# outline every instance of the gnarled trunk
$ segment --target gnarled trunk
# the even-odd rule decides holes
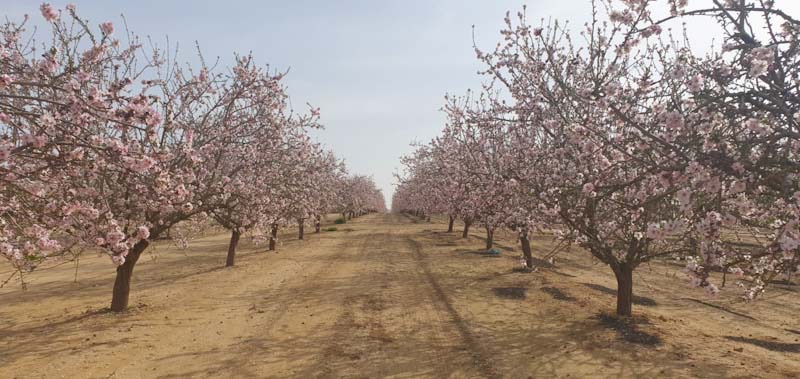
[[[464,228],[462,234],[462,238],[468,238],[469,234],[469,230],[471,225],[471,221],[467,219],[468,220],[464,220]]]
[[[453,232],[455,217],[453,216],[449,216],[449,221],[447,233],[451,233]]]
[[[486,249],[488,250],[492,248],[493,246],[494,228],[491,228],[487,227],[486,230],[487,234],[486,241]]]
[[[134,267],[142,252],[149,246],[149,240],[141,240],[134,245],[129,251],[124,264],[120,265],[117,269],[116,277],[113,289],[111,307],[111,311],[116,312],[121,312],[126,310],[128,306],[130,288],[130,284]]]
[[[533,260],[531,250],[530,241],[527,232],[522,232],[520,238],[522,249],[524,258],[526,263],[526,267],[530,269],[533,268]]]
[[[238,243],[240,238],[241,232],[236,229],[232,229],[231,235],[226,261],[226,267],[233,266],[235,261],[235,254]]]
[[[274,251],[276,247],[277,236],[278,232],[278,224],[276,223],[272,225],[271,233],[268,250],[270,251]]]
[[[620,316],[632,316],[633,285],[632,275],[633,271],[633,266],[628,263],[622,263],[615,265],[611,265],[617,280],[617,301],[616,314]]]
[[[315,219],[315,233],[320,233],[321,229],[321,216],[319,215],[317,215]]]
[[[299,229],[298,234],[298,238],[299,240],[303,240],[304,238],[304,221],[303,219],[299,219],[298,222],[298,227]]]

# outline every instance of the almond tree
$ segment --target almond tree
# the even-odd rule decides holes
[[[718,269],[727,274],[734,274],[745,291],[745,299],[753,299],[764,291],[768,283],[778,277],[792,278],[800,267],[800,151],[799,52],[800,20],[775,7],[774,1],[712,0],[706,8],[689,9],[683,4],[674,4],[672,16],[653,23],[654,27],[671,24],[678,17],[709,18],[719,23],[723,46],[704,57],[687,60],[686,66],[696,74],[683,86],[694,95],[692,100],[708,115],[702,127],[695,130],[686,164],[691,180],[679,193],[679,203],[691,210],[693,235],[697,245],[697,254],[688,266],[694,284],[713,288],[709,272]]]
[[[661,42],[658,28],[640,29],[651,20],[647,2],[623,2],[621,9],[609,8],[609,22],[600,22],[597,16],[580,35],[582,48],[574,48],[570,31],[556,22],[540,28],[529,25],[521,12],[515,25],[507,16],[503,43],[492,53],[477,52],[487,64],[487,74],[514,99],[513,111],[517,120],[527,131],[520,140],[519,157],[535,167],[512,175],[556,221],[549,225],[567,240],[578,244],[612,269],[618,282],[617,314],[630,317],[633,288],[633,269],[654,258],[688,253],[690,244],[686,232],[688,222],[673,198],[680,187],[689,181],[682,158],[686,148],[674,141],[681,139],[681,130],[696,126],[695,120],[683,114],[693,114],[694,104],[676,85],[688,80],[680,64],[685,51],[673,41]]]
[[[2,190],[0,250],[20,272],[32,269],[47,257],[86,247],[108,254],[117,268],[111,310],[120,312],[127,307],[133,268],[151,241],[167,233],[172,226],[203,216],[214,209],[216,201],[234,189],[229,177],[216,170],[238,153],[240,144],[252,137],[253,117],[272,113],[267,109],[280,98],[277,80],[255,67],[249,58],[239,58],[229,72],[212,73],[205,65],[196,70],[165,60],[162,50],[145,51],[133,34],[123,39],[130,43],[114,38],[114,25],[106,22],[96,28],[78,17],[72,5],[63,13],[46,4],[41,7],[42,16],[51,24],[52,38],[40,55],[33,47],[37,44],[23,37],[24,25],[7,24],[2,28],[0,114],[3,135],[0,149]]]

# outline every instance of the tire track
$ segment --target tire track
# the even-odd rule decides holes
[[[412,238],[407,237],[407,243],[411,250],[415,261],[418,267],[421,268],[421,275],[429,286],[430,294],[434,305],[444,314],[449,318],[449,323],[455,330],[459,336],[465,348],[465,351],[469,353],[480,373],[487,378],[500,378],[502,377],[496,370],[491,363],[488,352],[479,344],[477,339],[470,329],[466,321],[463,319],[455,308],[436,277],[431,270],[430,265],[423,252],[418,242]]]
[[[351,239],[347,239],[335,248],[335,253],[330,257],[331,265],[319,264],[312,270],[305,271],[306,275],[304,277],[294,275],[282,283],[276,288],[270,291],[274,296],[258,296],[270,303],[276,302],[279,306],[269,311],[270,316],[263,321],[267,325],[263,331],[263,337],[271,337],[278,322],[286,316],[291,308],[300,305],[316,292],[323,289],[322,281],[314,279],[323,277],[326,270],[330,272],[330,266],[342,259],[343,255],[348,251],[356,244],[356,240]],[[301,266],[308,267],[308,259],[305,259],[303,263],[298,262]],[[299,285],[294,287],[294,280],[299,280],[304,281]],[[305,278],[313,278],[310,282],[305,280]]]

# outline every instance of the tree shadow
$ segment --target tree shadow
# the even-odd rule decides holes
[[[577,301],[577,299],[567,294],[561,290],[555,287],[541,287],[540,290],[546,293],[555,299],[562,301],[573,302]]]
[[[527,296],[526,294],[527,288],[521,287],[496,287],[492,288],[492,292],[498,297],[507,299],[520,300],[524,300]]]
[[[718,305],[706,302],[701,300],[690,298],[683,298],[683,300],[691,301],[700,304],[720,310],[730,314],[750,320],[754,321],[758,321],[757,319],[751,316],[735,311],[729,309]]]
[[[616,331],[619,338],[627,342],[640,345],[655,346],[661,344],[661,339],[657,336],[643,332],[638,329],[638,324],[647,324],[647,322],[642,320],[637,320],[633,318],[623,318],[605,314],[601,314],[595,317],[601,325]]]
[[[752,338],[743,337],[737,336],[726,336],[725,338],[732,341],[745,343],[757,346],[771,351],[789,353],[800,353],[800,343],[788,343],[772,341],[763,340]]]

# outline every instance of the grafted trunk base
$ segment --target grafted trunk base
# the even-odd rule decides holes
[[[270,239],[268,249],[269,251],[273,251],[276,249],[276,245],[278,230],[278,226],[277,224],[273,224],[271,231]]]
[[[130,284],[134,267],[141,254],[149,245],[149,240],[141,240],[132,247],[129,251],[124,264],[117,267],[115,281],[112,294],[112,300],[110,308],[114,312],[122,312],[126,310],[129,302]]]
[[[226,261],[226,267],[230,267],[234,265],[236,249],[241,235],[240,231],[233,229],[231,235]]]
[[[617,297],[616,314],[619,316],[623,316],[628,317],[632,316],[633,284],[633,277],[632,279],[633,268],[626,264],[621,264],[617,267],[612,267],[616,277],[618,286],[617,293]]]
[[[527,269],[533,269],[533,259],[531,250],[530,241],[528,238],[527,234],[523,234],[520,238],[520,240],[522,247],[523,254],[526,264]]]
[[[486,241],[486,250],[488,250],[492,249],[493,245],[494,229],[487,228],[486,230],[487,234]]]
[[[303,240],[304,238],[304,220],[299,220],[298,223],[298,230],[299,228],[298,234],[298,238],[299,240]]]

